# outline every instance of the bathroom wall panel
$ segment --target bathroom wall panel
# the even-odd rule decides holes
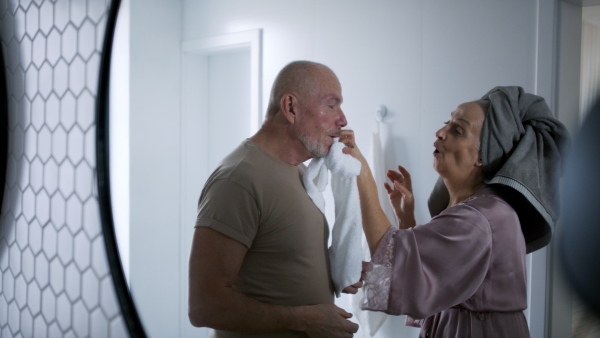
[[[7,77],[9,117],[9,149],[6,184],[2,188],[4,200],[0,222],[0,337],[128,337],[117,301],[112,279],[108,268],[101,226],[95,182],[95,106],[101,50],[110,0],[73,1],[65,0],[51,1],[47,0],[27,1],[8,0],[0,2],[1,43]]]

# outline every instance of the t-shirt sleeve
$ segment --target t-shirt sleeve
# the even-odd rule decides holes
[[[205,227],[210,228],[239,242],[249,248],[257,234],[260,214],[257,202],[249,191],[237,183],[226,179],[211,181],[204,189],[198,204],[198,212],[195,227]]]
[[[386,312],[393,314],[407,314],[417,319],[424,318],[465,301],[475,293],[486,276],[491,256],[492,242],[489,220],[476,209],[468,205],[460,205],[433,218],[429,223],[406,230],[394,231],[393,236],[393,253],[388,308]]]

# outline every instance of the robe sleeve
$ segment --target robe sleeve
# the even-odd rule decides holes
[[[422,319],[465,301],[473,295],[482,283],[487,273],[491,256],[492,240],[489,222],[483,214],[472,206],[462,203],[446,210],[428,223],[404,230],[390,228],[381,241],[365,274],[365,297],[362,304],[364,309],[384,312],[395,315],[406,314],[416,319]]]

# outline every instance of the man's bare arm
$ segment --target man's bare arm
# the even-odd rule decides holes
[[[189,265],[189,319],[193,326],[205,326],[225,331],[255,333],[291,330],[304,331],[313,337],[350,337],[358,330],[358,325],[347,320],[352,315],[332,304],[291,307],[263,303],[246,296],[233,288],[247,249],[244,245],[214,230],[207,228],[195,228]]]

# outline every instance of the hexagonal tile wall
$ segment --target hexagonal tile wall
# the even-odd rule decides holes
[[[98,202],[94,187],[95,156],[91,150],[95,149],[95,105],[102,39],[108,14],[109,0],[0,0],[1,41],[7,79],[9,106],[9,134],[10,146],[6,182],[3,188],[4,200],[0,222],[0,336],[5,337],[117,337],[128,336],[118,304],[104,249]]]

